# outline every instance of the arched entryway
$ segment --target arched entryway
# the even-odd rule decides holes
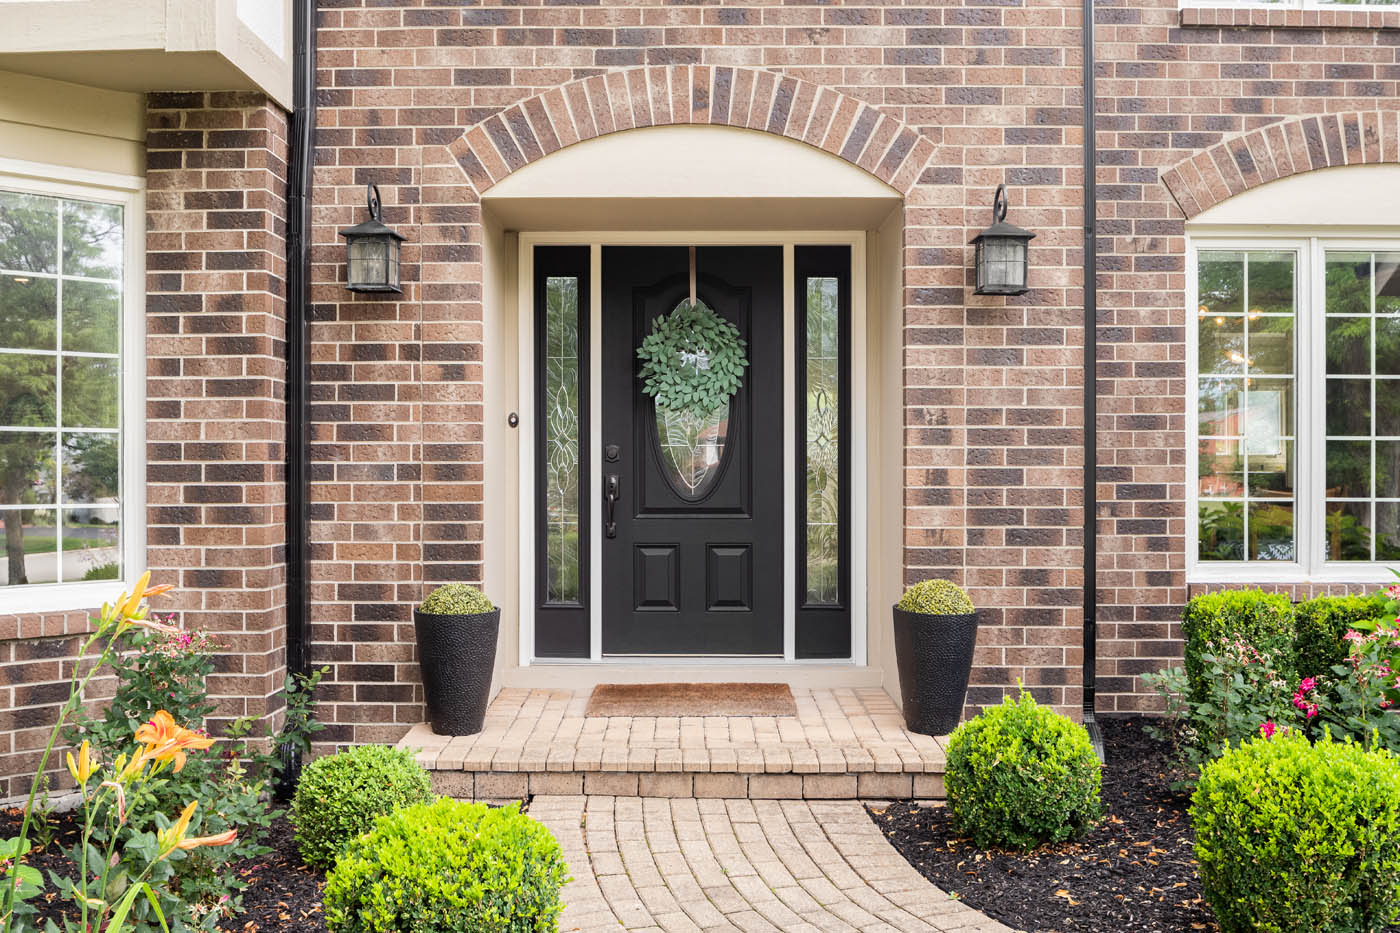
[[[554,129],[567,113],[570,133],[577,133],[581,92],[594,130],[605,120],[592,108],[588,81],[549,93],[467,133],[452,152],[480,195],[486,446],[485,565],[492,591],[517,596],[503,616],[503,684],[566,685],[630,679],[761,679],[875,685],[885,682],[883,627],[868,624],[899,586],[901,531],[901,356],[904,223],[904,190],[918,175],[907,162],[929,157],[918,137],[861,104],[832,142],[813,128],[812,104],[831,92],[804,89],[743,92],[766,103],[744,117],[693,122],[661,117],[655,68],[646,72],[650,119],[637,126],[637,98],[631,98],[632,127],[611,107],[612,131],[578,143]],[[618,468],[634,455],[638,470],[660,458],[633,450],[658,429],[631,405],[632,373],[609,382],[607,374],[634,358],[635,329],[669,308],[685,285],[693,246],[703,293],[740,296],[757,379],[746,401],[736,448],[748,472],[724,467],[734,498],[718,502],[720,512],[759,519],[743,532],[736,521],[692,540],[682,523],[701,507],[643,499],[658,479]],[[830,374],[841,389],[843,470],[837,487],[848,500],[838,533],[842,558],[835,637],[806,635],[800,620],[813,617],[804,512],[808,396],[798,382],[815,373],[798,340],[808,329],[808,280],[830,283],[832,328],[846,328]],[[547,476],[560,439],[545,423],[549,367],[567,369],[575,412],[562,420],[578,437],[564,463],[578,474],[563,486],[579,492],[562,514]],[[574,315],[573,362],[549,357],[549,289],[557,279]],[[621,549],[605,537],[606,481],[622,478],[618,509],[633,524],[652,519],[649,537],[633,534]],[[618,614],[672,622],[665,636],[633,624],[630,642],[615,637]],[[728,622],[726,638],[687,637],[707,619]],[[731,620],[745,613],[764,634],[747,640]],[[619,322],[620,307],[637,304],[637,321]],[[809,96],[806,115],[777,113]],[[629,441],[604,437],[611,421]],[[539,132],[546,115],[553,134]]]

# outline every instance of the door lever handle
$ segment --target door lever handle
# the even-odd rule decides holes
[[[618,474],[608,474],[605,483],[605,496],[607,511],[607,516],[605,526],[605,537],[615,539],[617,531],[615,516],[617,501],[620,494],[620,480]]]

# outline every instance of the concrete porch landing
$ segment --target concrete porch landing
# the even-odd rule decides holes
[[[584,717],[589,691],[506,689],[489,706],[482,732],[471,737],[436,736],[425,723],[414,726],[397,745],[418,751],[418,760],[433,773],[436,791],[465,799],[525,798],[540,795],[581,795],[768,799],[943,798],[944,739],[907,732],[894,701],[880,688],[794,689],[796,717]]]

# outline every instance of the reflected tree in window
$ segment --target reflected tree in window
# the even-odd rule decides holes
[[[120,337],[123,210],[120,206],[0,190],[0,516],[5,528],[4,585],[17,585],[119,576],[120,450]]]

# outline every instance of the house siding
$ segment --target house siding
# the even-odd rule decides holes
[[[320,4],[312,247],[312,661],[332,667],[321,693],[322,744],[395,740],[423,717],[410,611],[428,585],[482,579],[486,484],[482,194],[508,173],[591,136],[662,123],[719,123],[797,138],[861,167],[905,194],[902,288],[903,579],[948,576],[967,585],[983,616],[968,703],[973,710],[1024,684],[1046,703],[1075,714],[1082,703],[1082,223],[1079,3],[926,6],[737,4],[650,6],[616,3],[457,7],[345,0]],[[1282,174],[1362,159],[1396,161],[1400,17],[1395,11],[1178,10],[1173,3],[1098,3],[1098,710],[1124,712],[1157,708],[1137,676],[1180,656],[1179,610],[1187,598],[1185,221],[1214,202]],[[148,101],[148,562],[158,577],[181,585],[169,608],[228,640],[213,687],[221,717],[273,717],[285,661],[284,427],[286,115],[264,98],[247,94],[152,94]],[[0,726],[0,783],[26,771],[83,621],[72,614],[0,618],[0,684],[11,704]],[[992,190],[1008,183],[1013,221],[1034,231],[1031,294],[1011,300],[973,297],[970,239],[989,222]],[[403,296],[357,296],[345,291],[342,229],[364,218],[364,187],[379,185],[386,222],[403,234]]]

